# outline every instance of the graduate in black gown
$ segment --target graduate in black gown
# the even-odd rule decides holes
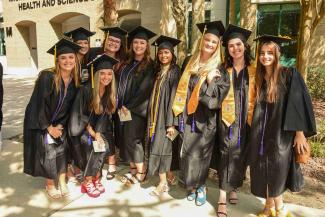
[[[124,175],[121,180],[123,182],[128,182],[135,183],[143,181],[145,177],[146,170],[144,166],[144,146],[147,122],[147,111],[149,99],[153,88],[155,76],[154,71],[154,63],[150,56],[150,48],[149,39],[155,36],[156,34],[149,30],[141,26],[138,26],[128,34],[128,42],[130,45],[129,56],[119,75],[118,81],[118,109],[120,125],[118,134],[121,138],[117,138],[123,143],[124,156],[126,161],[130,163],[131,172]]]
[[[162,192],[169,192],[168,181],[173,179],[173,174],[170,172],[171,168],[172,158],[178,156],[172,156],[178,153],[173,153],[173,146],[177,140],[171,140],[176,132],[175,125],[178,125],[177,120],[173,114],[172,107],[180,75],[180,69],[176,63],[176,58],[174,54],[174,46],[180,43],[180,40],[161,35],[152,45],[158,46],[158,51],[156,59],[157,61],[156,78],[153,90],[150,98],[149,107],[148,123],[147,128],[149,133],[147,143],[149,155],[148,171],[148,175],[152,176],[159,173],[160,181],[156,189],[150,193],[153,195],[160,195]],[[167,172],[170,178],[168,179],[166,174]]]
[[[216,111],[220,106],[229,89],[229,79],[227,74],[221,66],[221,43],[220,38],[224,32],[224,27],[221,21],[216,21],[212,22],[197,24],[198,27],[203,34],[193,55],[186,66],[178,85],[176,94],[173,105],[173,114],[179,118],[179,128],[182,138],[180,154],[180,167],[179,180],[189,191],[187,199],[191,201],[194,200],[197,206],[203,205],[206,201],[206,189],[205,184],[208,174],[213,147],[215,143],[216,123]]]
[[[115,63],[113,70],[116,78],[120,72],[123,63],[126,57],[125,53],[126,41],[126,36],[127,32],[123,29],[119,27],[104,27],[100,28],[106,33],[105,39],[103,43],[102,52],[120,61],[116,65]],[[119,152],[120,162],[124,160],[124,151],[120,140],[123,139],[119,134],[120,130],[116,129],[120,126],[118,115],[116,111],[113,115],[114,131],[114,140],[115,146],[119,148]],[[111,150],[108,156],[106,161],[108,164],[108,171],[106,177],[107,180],[110,180],[114,178],[116,173],[116,163],[115,148]]]
[[[94,79],[90,82],[82,86],[74,102],[71,116],[69,124],[69,132],[73,146],[73,153],[74,159],[77,165],[83,172],[85,179],[81,186],[81,191],[91,197],[98,197],[100,194],[105,192],[105,189],[101,183],[101,170],[105,160],[106,152],[114,151],[113,133],[112,114],[114,113],[116,106],[116,94],[115,79],[113,70],[113,65],[117,63],[118,61],[105,54],[97,57],[90,64],[94,74]],[[103,144],[104,148],[101,150],[97,149],[97,144]]]
[[[77,54],[78,61],[79,65],[79,69],[81,81],[81,83],[84,83],[88,81],[90,77],[90,70],[88,66],[86,65],[98,55],[100,54],[100,49],[98,48],[91,48],[90,45],[90,40],[89,38],[94,35],[95,35],[96,32],[92,32],[82,27],[80,27],[73,30],[64,33],[65,36],[72,38],[73,41],[80,46],[81,46],[81,48]]]
[[[39,176],[47,179],[46,189],[49,196],[53,198],[58,198],[62,196],[67,196],[69,193],[65,180],[65,176],[67,168],[67,141],[66,137],[67,127],[67,123],[70,113],[71,106],[76,94],[79,81],[76,54],[81,47],[76,44],[65,39],[61,39],[47,52],[55,56],[55,67],[41,71],[36,81],[34,89],[30,100],[26,108],[24,123],[24,173],[34,176]],[[61,191],[57,190],[55,184],[57,180]]]
[[[226,202],[227,192],[229,192],[229,203],[236,204],[238,200],[236,190],[242,186],[245,175],[247,164],[249,129],[252,120],[255,98],[255,80],[256,68],[250,64],[250,48],[246,42],[252,31],[230,24],[227,28],[223,36],[223,45],[225,48],[225,60],[224,65],[227,70],[230,80],[230,88],[228,93],[222,104],[218,114],[217,123],[217,135],[216,150],[217,154],[213,156],[218,158],[217,160],[218,164],[217,167],[219,182],[219,189],[220,189],[217,214],[221,217],[225,217],[227,213],[226,206]]]
[[[266,205],[260,216],[270,216],[275,207],[277,217],[286,217],[290,215],[289,211],[284,208],[282,195],[288,188],[292,191],[298,191],[302,189],[303,179],[299,164],[295,160],[294,147],[304,153],[307,142],[305,138],[316,134],[315,120],[310,96],[304,81],[298,71],[294,68],[287,68],[280,65],[280,43],[289,41],[288,38],[267,35],[263,35],[255,39],[259,42],[258,51],[258,59],[256,77],[256,102],[251,129],[250,144],[250,156],[251,192],[256,196],[266,198]]]

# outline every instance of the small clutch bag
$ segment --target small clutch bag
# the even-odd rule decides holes
[[[296,145],[295,147],[295,152],[296,162],[299,163],[305,164],[307,163],[309,159],[311,154],[311,150],[310,145],[311,144],[307,143],[307,150],[305,150],[303,154],[300,153],[299,155],[298,150]]]

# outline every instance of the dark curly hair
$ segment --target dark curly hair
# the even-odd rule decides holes
[[[224,67],[226,68],[233,67],[233,59],[229,53],[228,48],[228,43],[231,39],[238,38],[243,42],[244,46],[245,49],[244,54],[245,65],[248,66],[252,64],[250,63],[252,59],[250,52],[250,47],[247,42],[246,38],[241,34],[237,33],[235,33],[230,35],[226,43],[225,50],[225,54]]]

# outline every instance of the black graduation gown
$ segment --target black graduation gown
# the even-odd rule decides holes
[[[275,103],[266,103],[265,99],[266,91],[266,82],[264,82],[261,92],[261,100],[257,101],[254,111],[251,129],[250,144],[250,156],[251,192],[258,197],[276,197],[282,194],[288,188],[293,191],[299,191],[303,185],[303,180],[297,183],[302,177],[301,170],[299,164],[294,161],[294,151],[293,144],[295,131],[303,131],[306,137],[316,134],[315,121],[310,97],[306,86],[300,74],[294,69],[288,69],[284,68],[280,74],[281,83],[278,87],[278,98]],[[294,180],[297,185],[295,186],[289,181]],[[264,140],[264,145],[260,142]]]
[[[64,97],[64,83],[62,79],[59,93],[57,93],[54,87],[54,73],[49,70],[45,70],[40,73],[35,85],[31,98],[26,108],[24,122],[24,173],[34,176],[39,176],[51,179],[56,179],[59,173],[66,171],[67,161],[67,155],[66,151],[67,147],[66,135],[67,123],[70,113],[70,109],[77,90],[72,79],[67,89],[66,95]],[[51,125],[55,126],[61,124],[64,129],[60,144],[46,144],[46,140],[44,137],[47,132],[47,127]],[[61,103],[61,107],[57,106]]]
[[[91,85],[92,84],[88,83],[81,87],[79,91],[73,104],[71,117],[69,123],[69,133],[71,140],[70,148],[72,151],[71,153],[75,164],[79,168],[84,172],[84,176],[95,176],[101,169],[103,165],[106,154],[114,150],[113,133],[113,128],[111,115],[106,113],[100,114],[95,114],[89,107],[91,103],[92,97],[92,90]],[[93,152],[92,139],[86,129],[88,123],[93,128],[95,132],[100,132],[102,135],[104,140],[108,142],[107,152]]]
[[[120,123],[117,127],[119,139],[120,150],[124,152],[122,158],[128,162],[140,163],[144,162],[144,145],[147,121],[147,109],[149,100],[154,84],[154,63],[152,62],[143,70],[140,72],[136,72],[140,62],[134,61],[132,63],[128,64],[122,69],[118,79],[119,80],[118,89],[118,107],[119,109],[124,106],[131,111],[132,120],[130,121]]]
[[[217,149],[218,163],[217,168],[219,180],[219,188],[227,191],[235,189],[242,186],[247,166],[248,152],[248,146],[249,126],[247,122],[248,103],[249,79],[247,68],[246,66],[237,76],[237,73],[233,73],[233,84],[235,100],[235,122],[229,127],[222,121],[221,108],[217,118]],[[240,140],[238,139],[239,133],[240,117],[241,119],[241,125]],[[237,144],[239,140],[240,144]]]
[[[178,156],[172,156],[178,153],[173,152],[173,145],[177,140],[172,141],[166,137],[168,127],[178,125],[177,120],[173,114],[172,107],[178,83],[180,76],[180,71],[179,66],[175,65],[167,72],[166,76],[162,82],[161,86],[159,99],[157,100],[158,106],[158,112],[156,120],[156,125],[154,137],[151,141],[147,141],[147,145],[149,145],[149,152],[148,175],[153,175],[157,173],[164,173],[171,170],[172,157],[173,158]],[[150,101],[150,106],[152,101],[156,94],[153,91]],[[159,77],[155,80],[160,83],[162,78],[158,75]],[[148,123],[150,123],[150,114],[148,118]]]
[[[179,127],[181,138],[182,138],[180,150],[180,169],[179,178],[181,183],[188,189],[197,188],[205,184],[208,174],[213,147],[215,143],[216,123],[216,111],[220,106],[229,89],[229,77],[225,70],[221,69],[221,77],[213,79],[213,80],[209,85],[205,82],[201,85],[199,103],[196,112],[192,115],[188,116],[185,110],[179,117]],[[198,78],[197,76],[191,76],[188,89],[187,104]],[[192,126],[194,118],[194,126]],[[182,125],[184,125],[184,129],[182,129]],[[192,129],[194,127],[194,132]]]

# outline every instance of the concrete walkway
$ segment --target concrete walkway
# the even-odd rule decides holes
[[[103,183],[106,188],[106,192],[98,198],[94,199],[80,193],[80,186],[74,183],[68,183],[71,194],[66,198],[54,200],[48,198],[44,189],[45,181],[41,178],[36,178],[26,175],[22,172],[23,168],[23,144],[9,139],[17,135],[22,134],[22,127],[24,112],[25,108],[30,96],[34,82],[34,78],[15,79],[4,78],[5,93],[4,102],[4,122],[3,131],[4,143],[3,150],[0,155],[0,217],[14,216],[25,217],[37,217],[41,216],[64,217],[143,217],[205,217],[216,216],[216,207],[218,196],[218,191],[217,184],[211,180],[208,180],[208,202],[204,206],[198,207],[193,203],[186,200],[186,191],[178,186],[172,187],[170,192],[159,198],[150,196],[149,193],[154,187],[158,180],[157,177],[150,178],[147,183],[140,185],[127,186],[121,183],[117,178],[111,181],[103,180]],[[257,198],[248,194],[239,193],[239,204],[235,206],[229,205],[228,216],[233,217],[240,217],[257,216],[255,214],[263,208],[263,200]],[[325,217],[325,211],[291,204],[286,204],[287,208],[292,212],[293,216],[300,217]],[[118,174],[121,175],[127,172],[128,168],[122,166],[118,168]],[[104,177],[106,173],[106,169],[104,167]]]

